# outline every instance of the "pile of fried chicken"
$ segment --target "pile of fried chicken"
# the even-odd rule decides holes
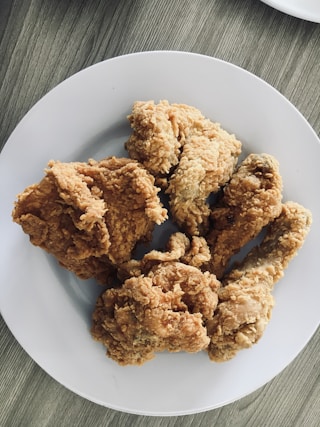
[[[217,124],[204,117],[198,109],[187,105],[138,101],[128,117],[133,131],[125,145],[130,158],[109,157],[100,161],[90,160],[86,163],[50,161],[44,177],[38,184],[31,185],[18,195],[13,212],[13,220],[20,224],[32,243],[56,257],[59,263],[82,279],[93,278],[107,287],[98,298],[93,314],[92,337],[106,346],[108,356],[121,365],[140,365],[153,358],[157,352],[197,352],[205,349],[213,362],[226,361],[234,357],[239,350],[250,347],[260,339],[270,319],[274,301],[271,291],[303,244],[311,226],[311,212],[296,202],[282,202],[282,181],[277,160],[269,154],[250,154],[240,162],[241,143]],[[166,248],[147,252],[139,259],[134,257],[137,245],[151,241],[154,228],[170,218],[180,230],[168,236]],[[234,262],[234,256],[258,237],[261,241],[244,254],[241,261]],[[159,196],[160,191],[168,200],[168,210],[163,205]]]

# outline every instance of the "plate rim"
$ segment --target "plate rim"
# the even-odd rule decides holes
[[[290,5],[290,0],[288,5],[284,4],[283,1],[275,0],[260,0],[264,3],[271,7],[288,15],[304,20],[315,23],[320,23],[320,5],[319,7],[319,11],[316,13],[311,12],[306,9],[304,10],[297,9],[294,5]]]

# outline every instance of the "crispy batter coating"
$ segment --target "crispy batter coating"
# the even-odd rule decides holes
[[[311,227],[312,217],[308,210],[293,201],[282,204],[282,181],[277,160],[266,154],[250,154],[235,171],[242,145],[236,138],[205,117],[194,107],[162,101],[158,104],[150,102],[135,102],[128,118],[134,131],[125,145],[131,159],[110,157],[99,161],[65,163],[50,161],[45,177],[19,194],[12,215],[15,222],[20,224],[32,243],[55,256],[61,265],[85,280],[92,277],[104,284],[110,284],[115,275],[122,285],[105,290],[98,299],[92,318],[91,336],[107,348],[107,355],[121,365],[140,365],[153,358],[157,352],[196,352],[207,349],[210,360],[219,362],[231,359],[239,350],[250,347],[260,339],[271,316],[273,304],[272,289],[302,245]],[[151,250],[139,260],[131,258],[137,243],[149,241],[155,224],[160,224],[167,219],[167,211],[161,204],[155,183],[161,187],[169,197],[170,213],[181,231],[170,235],[165,251]],[[268,224],[268,230],[260,246],[253,248],[241,263],[224,276],[230,258],[258,234]],[[207,201],[209,195],[223,188],[221,196],[211,210]]]
[[[25,233],[29,234],[30,240],[34,245],[39,246],[55,256],[60,264],[84,279],[95,277],[100,283],[106,283],[118,264],[128,260],[137,242],[150,239],[155,223],[160,224],[166,219],[167,213],[161,204],[157,194],[159,190],[154,184],[154,178],[135,161],[128,159],[119,159],[111,157],[98,162],[91,160],[87,163],[76,162],[66,163],[51,161],[42,181],[27,188],[19,195],[13,211],[13,220],[22,226]]]
[[[168,175],[173,167],[178,164],[180,156],[180,151],[196,123],[200,123],[204,118],[197,108],[182,104],[170,104],[165,100],[155,104],[153,100],[145,102],[141,101],[135,102],[132,109],[132,113],[128,116],[133,132],[129,139],[125,145],[131,158],[135,159],[142,163],[155,177],[160,177]]]
[[[274,300],[271,293],[274,285],[283,275],[289,263],[303,244],[310,229],[312,220],[311,213],[299,204],[292,202],[283,203],[281,215],[272,222],[260,246],[253,248],[240,265],[224,278],[222,282],[223,286],[219,291],[219,303],[214,315],[206,324],[210,341],[208,352],[210,359],[217,362],[229,360],[234,357],[239,350],[250,347],[260,339],[270,318]]]
[[[210,251],[205,239],[202,237],[194,236],[190,239],[184,234],[180,232],[176,232],[170,236],[164,252],[153,250],[144,255],[141,260],[132,259],[120,265],[118,269],[118,278],[122,281],[133,276],[138,276],[142,274],[146,274],[153,266],[162,262],[174,261],[178,261],[191,266],[199,268],[210,259]]]
[[[273,156],[266,154],[250,154],[240,165],[224,189],[222,198],[212,209],[211,213],[212,227],[207,237],[207,241],[211,251],[211,259],[206,267],[219,278],[222,277],[229,260],[235,254],[247,243],[258,235],[262,229],[266,225],[280,214],[282,207],[282,181],[277,160]]]
[[[170,198],[170,208],[174,221],[186,232],[191,235],[203,235],[207,230],[210,210],[206,201],[211,192],[215,192],[229,180],[241,151],[241,143],[232,135],[223,130],[218,123],[214,123],[204,117],[196,108],[181,104],[170,104],[166,101],[162,101],[158,104],[150,102],[136,102],[129,118],[133,129],[133,133],[126,144],[130,157],[139,160],[156,177],[158,182],[166,191]]]
[[[173,352],[185,351],[193,353],[205,349],[210,341],[203,323],[212,316],[217,304],[217,290],[221,284],[209,272],[203,273],[197,268],[177,262],[162,262],[151,269],[148,274],[130,278],[125,281],[121,288],[106,290],[98,299],[93,316],[92,334],[95,339],[103,343],[107,348],[107,355],[121,365],[140,365],[153,358],[156,352],[168,351]]]

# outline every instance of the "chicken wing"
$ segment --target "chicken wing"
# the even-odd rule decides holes
[[[260,246],[253,248],[240,265],[229,273],[222,281],[223,287],[218,291],[219,302],[213,318],[206,322],[210,343],[208,347],[208,353],[211,360],[219,362],[228,360],[234,357],[239,350],[250,347],[260,339],[270,318],[274,300],[271,292],[275,284],[283,275],[289,263],[303,244],[310,229],[312,220],[311,213],[305,208],[294,202],[283,203],[281,215],[272,222]]]
[[[280,214],[282,207],[282,179],[280,175],[278,162],[273,156],[265,154],[250,154],[240,165],[224,189],[222,199],[212,208],[211,215],[212,227],[207,237],[207,241],[211,252],[211,259],[206,267],[219,278],[222,277],[229,260],[235,254],[247,243],[258,235],[262,229],[266,225]]]

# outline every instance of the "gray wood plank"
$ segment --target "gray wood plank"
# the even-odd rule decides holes
[[[209,55],[229,61],[250,71],[267,81],[287,97],[303,114],[319,135],[320,131],[320,48],[320,25],[294,18],[273,9],[257,0],[200,0],[196,1],[142,0],[129,1],[105,0],[59,0],[0,0],[0,147],[2,147],[19,121],[38,100],[60,82],[81,69],[108,58],[131,52],[162,49],[191,51]],[[299,356],[279,375],[263,387],[238,401],[207,413],[178,417],[145,417],[118,412],[89,402],[66,389],[51,378],[27,355],[14,338],[1,317],[0,320],[0,426],[29,426],[36,427],[101,425],[106,426],[218,426],[317,427],[320,419],[320,390],[319,373],[320,333],[319,329]]]

